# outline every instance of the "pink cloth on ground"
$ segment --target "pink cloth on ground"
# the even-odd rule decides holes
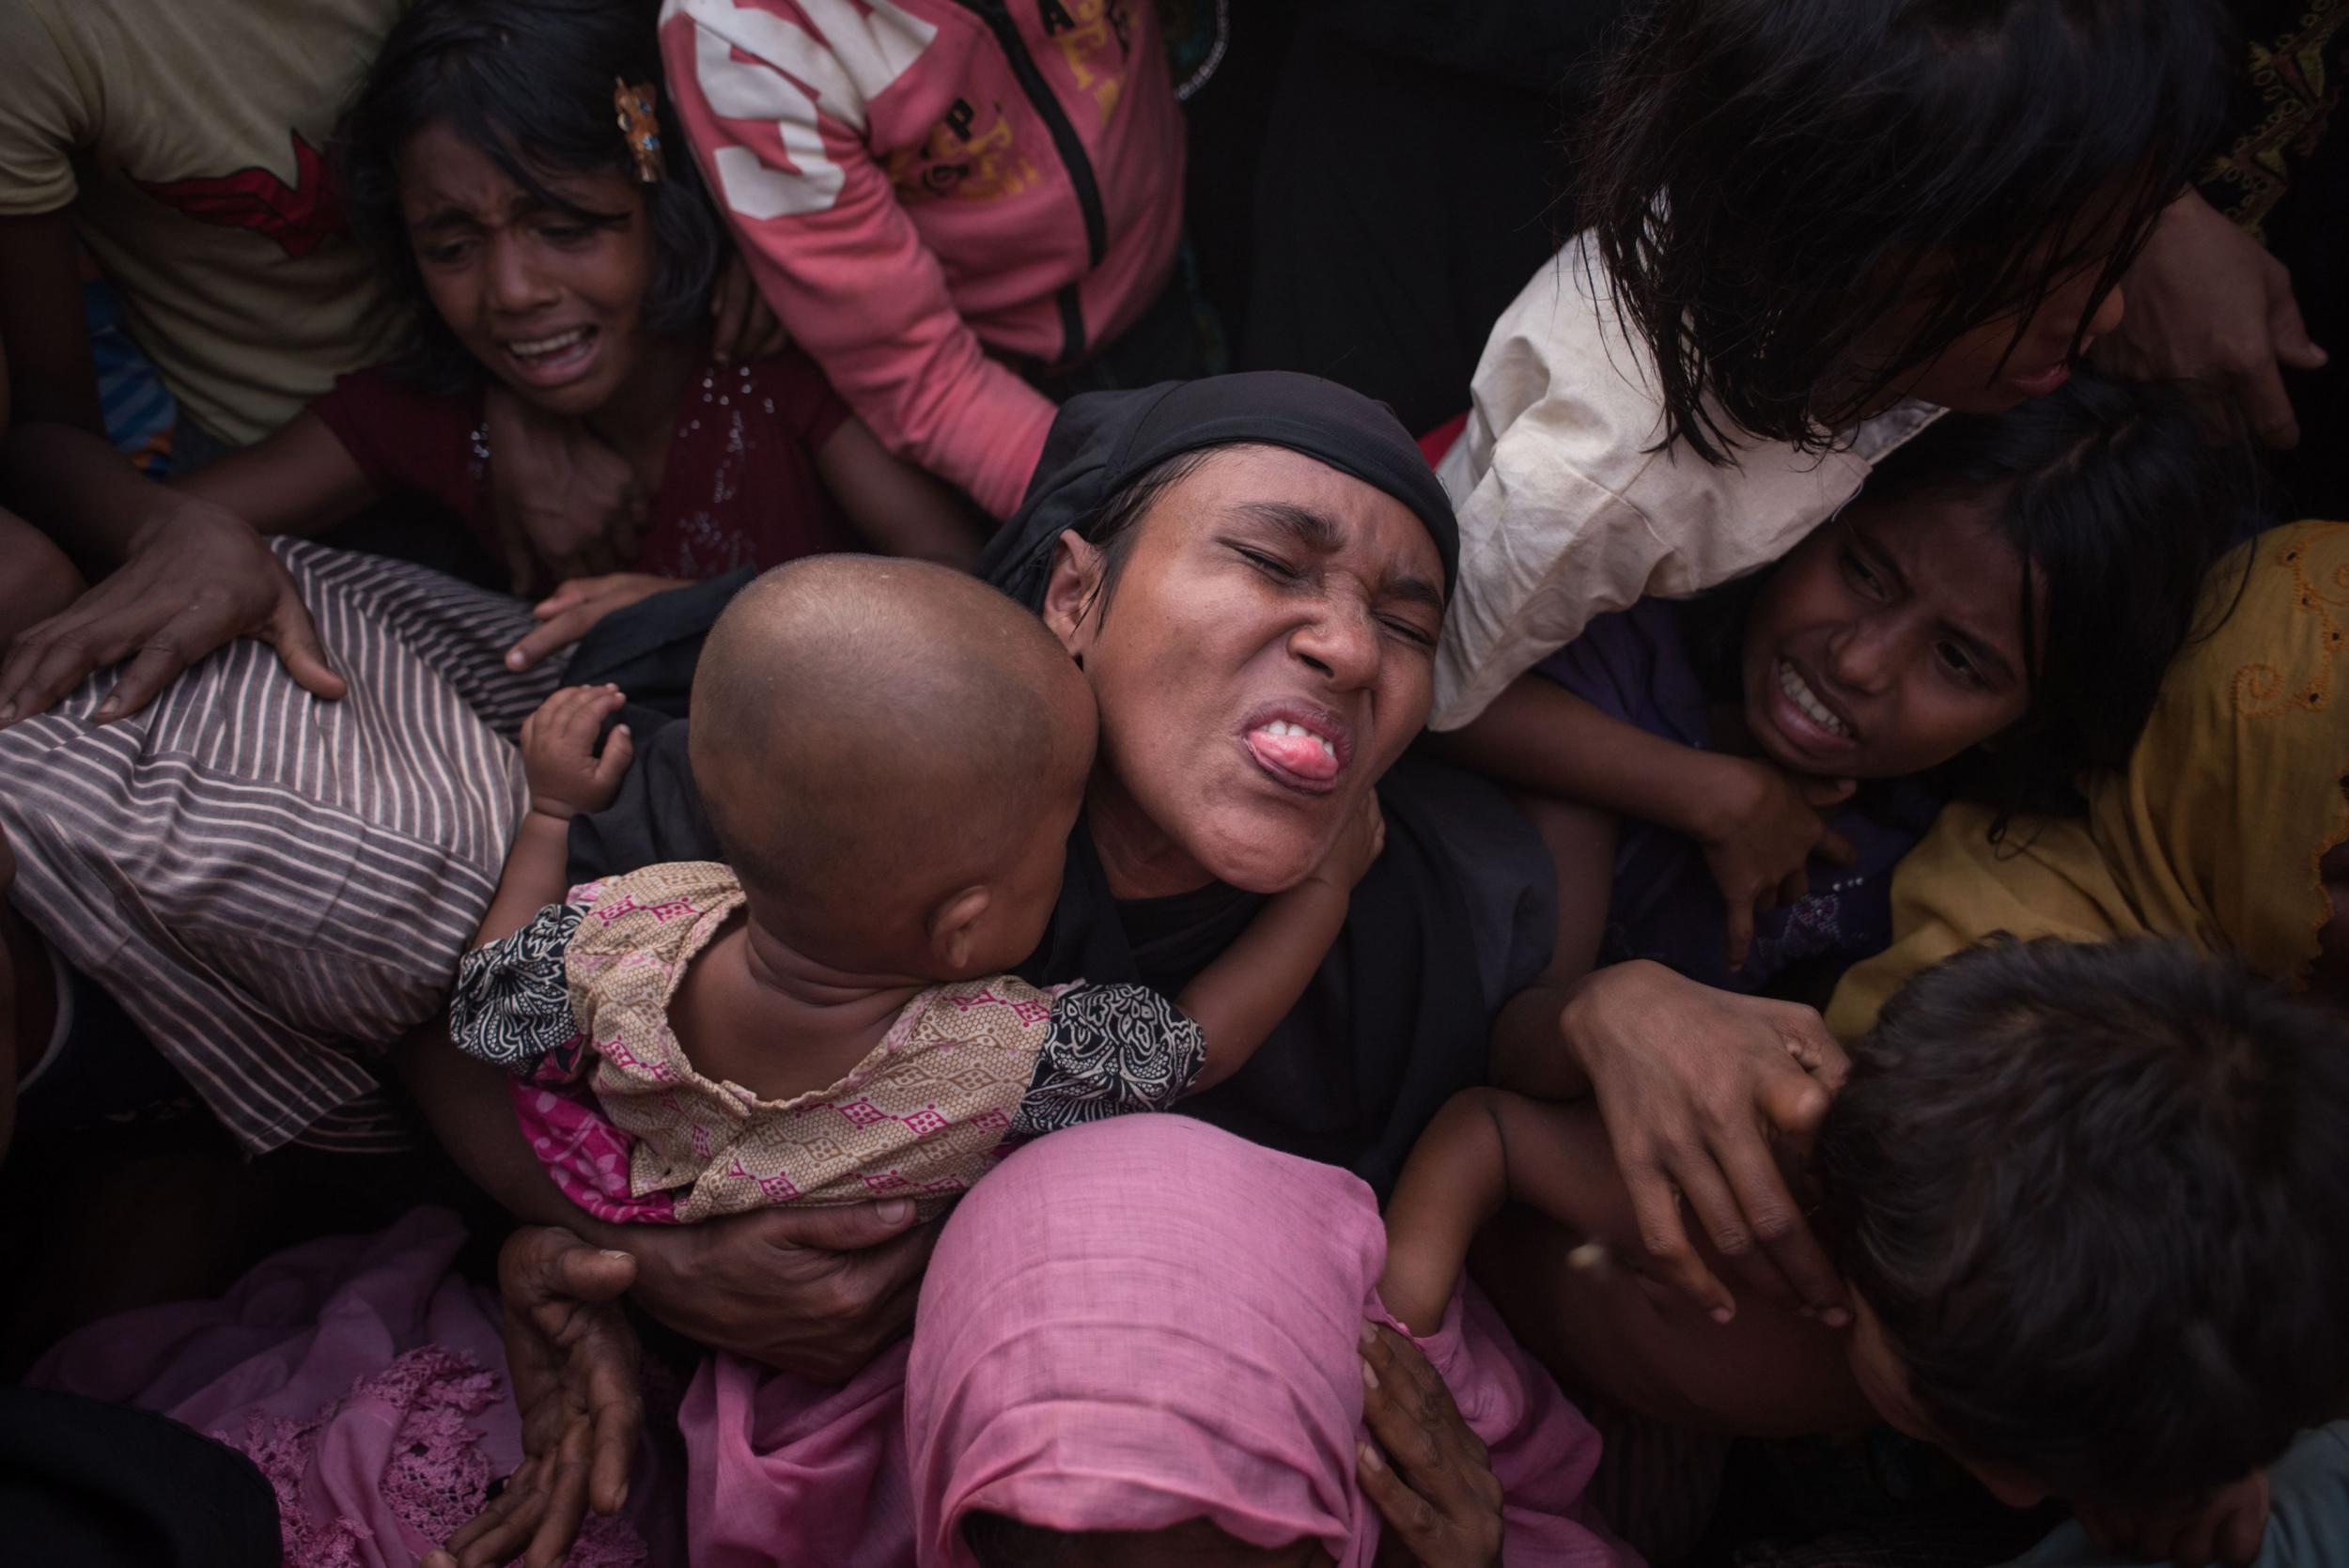
[[[121,1312],[70,1336],[35,1365],[27,1383],[161,1412],[253,1456],[277,1493],[288,1568],[409,1568],[479,1510],[490,1478],[507,1475],[521,1460],[519,1417],[505,1389],[505,1359],[496,1298],[450,1272],[465,1234],[450,1213],[417,1209],[380,1235],[328,1237],[267,1259],[220,1298]],[[567,1561],[576,1568],[624,1568],[646,1561],[645,1546],[625,1525],[594,1519]]]
[[[1237,1538],[1268,1545],[1317,1536],[1344,1568],[1371,1561],[1378,1525],[1353,1478],[1361,1404],[1356,1333],[1365,1315],[1386,1318],[1374,1294],[1385,1243],[1371,1190],[1346,1172],[1272,1152],[1184,1117],[1143,1115],[1067,1130],[1018,1150],[969,1195],[947,1223],[924,1284],[914,1337],[840,1389],[824,1389],[723,1356],[702,1369],[681,1414],[693,1472],[687,1521],[696,1568],[819,1562],[851,1568],[971,1568],[959,1521],[980,1508],[1060,1529],[1143,1530],[1203,1515]],[[1504,1559],[1511,1568],[1615,1568],[1639,1561],[1581,1502],[1600,1440],[1471,1288],[1457,1296],[1439,1332],[1421,1342],[1490,1452],[1508,1499]]]

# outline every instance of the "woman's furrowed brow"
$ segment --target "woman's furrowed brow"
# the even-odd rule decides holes
[[[1232,510],[1241,518],[1289,536],[1299,547],[1313,553],[1326,555],[1337,553],[1346,544],[1349,534],[1344,525],[1322,513],[1287,502],[1252,502],[1237,505]],[[1380,598],[1424,604],[1440,613],[1445,608],[1445,597],[1438,584],[1409,572],[1396,572],[1384,576],[1377,587]]]

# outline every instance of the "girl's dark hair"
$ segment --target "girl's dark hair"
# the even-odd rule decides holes
[[[1652,351],[1665,416],[1663,441],[1684,440],[1707,461],[1727,462],[1737,432],[1822,450],[1909,372],[1973,328],[2015,311],[2025,320],[2059,281],[2094,265],[2099,298],[2113,286],[2213,135],[2223,112],[2226,23],[2210,0],[1656,0],[1617,43],[1579,147],[1578,203],[1624,330]],[[1905,338],[1874,363],[1858,364],[1863,338],[1906,301],[1918,313]]]
[[[2340,1331],[2349,1208],[2338,1155],[2349,1133],[2349,1043],[2339,1017],[2178,942],[2021,942],[2001,935],[1913,976],[1852,1049],[1850,1073],[1815,1136],[1818,1234],[1901,1359],[1909,1394],[1939,1439],[1968,1461],[2013,1464],[2068,1500],[2138,1504],[2196,1495],[2274,1459],[2298,1428],[2335,1417],[2349,1388],[2349,1338]]]
[[[2021,624],[2031,702],[2023,719],[1995,743],[1958,759],[1946,782],[1956,792],[2005,812],[2064,813],[2080,809],[2076,781],[2085,772],[2125,767],[2173,657],[2199,631],[2209,575],[2234,544],[2257,526],[2255,468],[2246,438],[2212,442],[2186,394],[2172,387],[2120,384],[2082,372],[2057,392],[1999,415],[1946,414],[1877,467],[1861,496],[1873,506],[1930,498],[1955,498],[1979,505],[2022,562]]]
[[[635,168],[619,129],[614,99],[617,82],[663,84],[654,7],[640,0],[418,0],[394,26],[337,131],[335,162],[353,231],[412,304],[413,334],[404,366],[412,379],[436,391],[453,391],[470,383],[480,372],[427,299],[401,210],[397,159],[412,136],[437,121],[483,152],[534,199],[583,224],[609,223],[615,214],[584,210],[549,188],[548,178]],[[685,332],[700,325],[722,253],[723,232],[663,91],[657,110],[666,174],[644,189],[658,260],[643,318],[656,331]]]

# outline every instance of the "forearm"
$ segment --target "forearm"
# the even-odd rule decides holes
[[[534,809],[525,814],[508,855],[501,881],[472,945],[477,948],[511,936],[548,905],[561,901],[566,889],[568,822]]]
[[[985,538],[974,518],[949,488],[903,459],[894,457],[861,421],[851,419],[843,424],[817,454],[818,472],[856,530],[880,553],[936,562],[967,571],[975,564]]]
[[[139,533],[168,515],[178,497],[137,473],[105,439],[66,425],[32,423],[0,436],[0,493],[8,496],[12,507],[50,536],[93,580],[121,563],[129,554]]]
[[[585,1214],[564,1196],[529,1146],[514,1117],[505,1073],[457,1049],[438,1025],[418,1030],[394,1049],[394,1065],[442,1146],[469,1179],[519,1220],[563,1226],[600,1245],[611,1245],[614,1230]]]
[[[1380,1288],[1384,1304],[1418,1334],[1438,1328],[1478,1231],[1508,1203],[1525,1203],[1585,1237],[1611,1227],[1606,1195],[1620,1188],[1607,1140],[1594,1108],[1553,1106],[1495,1089],[1463,1091],[1447,1103],[1411,1153],[1388,1209],[1389,1259]]]
[[[1497,1019],[1490,1041],[1488,1074],[1496,1086],[1547,1100],[1563,1101],[1583,1098],[1592,1092],[1589,1079],[1569,1049],[1563,1035],[1561,1019],[1577,988],[1577,982],[1546,977],[1507,1001]]]
[[[1692,837],[1705,837],[1716,794],[1706,786],[1714,756],[1616,718],[1543,676],[1529,674],[1515,680],[1474,722],[1442,738],[1439,748],[1457,761],[1510,784],[1664,826]]]
[[[1350,894],[1330,882],[1314,878],[1274,896],[1237,941],[1195,978],[1175,1000],[1183,1012],[1201,1026],[1206,1039],[1206,1062],[1193,1086],[1194,1092],[1214,1086],[1237,1070],[1296,1005],[1330,950],[1346,919]]]
[[[1500,1210],[1507,1196],[1507,1158],[1499,1123],[1488,1103],[1499,1096],[1491,1090],[1470,1090],[1455,1095],[1429,1124],[1408,1159],[1387,1208],[1388,1256],[1378,1289],[1385,1307],[1418,1335],[1435,1332],[1457,1283],[1470,1241],[1483,1224]]]

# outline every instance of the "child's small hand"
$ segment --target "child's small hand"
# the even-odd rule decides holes
[[[520,739],[532,812],[563,821],[579,813],[600,810],[611,804],[632,756],[632,740],[625,724],[613,730],[599,757],[596,737],[604,720],[626,701],[616,686],[563,688],[552,694],[522,726]]]
[[[1726,958],[1732,970],[1741,969],[1750,952],[1757,916],[1808,893],[1807,864],[1814,856],[1843,866],[1857,858],[1849,844],[1828,827],[1825,812],[1851,797],[1853,781],[1798,777],[1768,764],[1716,754],[1705,760],[1718,768],[1719,783],[1707,791],[1716,805],[1709,826],[1698,835],[1708,867],[1723,895],[1727,911]]]
[[[1361,804],[1338,832],[1323,859],[1307,879],[1326,882],[1350,897],[1352,891],[1383,851],[1385,841],[1385,823],[1376,790],[1367,791]]]
[[[2201,1497],[2162,1507],[2128,1509],[2080,1504],[2076,1511],[2098,1550],[2135,1558],[2164,1559],[2195,1568],[2220,1561],[2232,1568],[2246,1568],[2258,1557],[2269,1514],[2269,1488],[2263,1470],[2254,1470],[2247,1478]]]

